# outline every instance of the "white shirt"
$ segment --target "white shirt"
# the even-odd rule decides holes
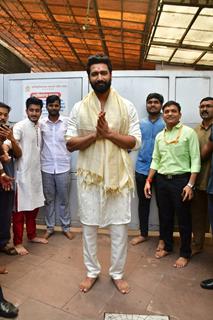
[[[64,136],[67,130],[68,121],[68,117],[60,116],[56,122],[53,122],[47,118],[41,119],[40,124],[42,138],[41,153],[41,168],[43,172],[54,174],[53,173],[59,174],[70,170],[70,154],[67,149],[65,140]]]
[[[44,197],[43,193],[41,173],[40,158],[40,152],[41,138],[40,129],[37,123],[37,126],[27,118],[15,124],[13,128],[13,132],[14,138],[18,141],[20,146],[22,150],[22,156],[17,160],[15,164],[16,172],[17,190],[18,202],[18,211],[29,211],[44,205]]]

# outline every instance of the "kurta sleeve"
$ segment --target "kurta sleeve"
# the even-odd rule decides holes
[[[65,139],[66,141],[68,140],[72,137],[74,137],[78,136],[77,125],[77,118],[80,105],[81,101],[77,103],[73,106],[73,107],[70,114],[68,122],[67,130],[65,135]]]
[[[128,111],[130,122],[129,126],[128,135],[133,136],[135,137],[136,141],[136,143],[133,149],[131,150],[136,150],[140,148],[141,142],[141,133],[139,121],[138,115],[135,107],[132,103],[128,101]]]

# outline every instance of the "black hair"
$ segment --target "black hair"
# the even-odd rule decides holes
[[[206,101],[213,100],[213,97],[206,97],[204,98],[200,101],[200,105],[203,101]]]
[[[181,107],[179,103],[175,101],[171,100],[167,102],[163,105],[162,110],[164,111],[165,108],[170,106],[173,105],[174,105],[178,108],[179,112],[181,111]]]
[[[2,102],[0,102],[0,108],[4,108],[8,110],[8,114],[11,110],[11,107],[6,104]]]
[[[163,105],[164,99],[164,98],[161,94],[157,93],[151,93],[147,96],[146,101],[147,102],[152,99],[153,99],[153,98],[158,100],[159,101],[161,105]]]
[[[96,64],[102,63],[107,65],[110,72],[111,74],[112,70],[112,66],[110,58],[107,55],[103,54],[95,54],[97,55],[93,55],[89,56],[87,64],[87,69],[86,69],[88,76],[90,73],[90,69],[91,65]]]
[[[61,104],[61,100],[59,96],[57,95],[51,95],[47,97],[46,100],[46,106],[50,103],[52,103],[56,101],[59,101],[59,104]]]
[[[35,105],[39,105],[42,111],[43,103],[43,101],[42,100],[37,98],[33,96],[29,98],[26,100],[26,108],[27,110],[30,106],[30,105],[34,104]]]

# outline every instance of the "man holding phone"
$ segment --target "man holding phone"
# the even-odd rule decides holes
[[[14,158],[17,159],[21,157],[22,153],[21,149],[18,143],[15,139],[13,135],[12,129],[9,128],[8,123],[9,113],[11,109],[10,107],[2,102],[0,102],[0,145],[1,147],[0,158],[1,163],[2,161],[3,171],[2,175],[7,175],[14,178]],[[9,245],[10,237],[10,232],[12,211],[14,202],[14,193],[15,195],[14,185],[15,181],[11,182],[11,183],[4,187],[0,184],[0,251],[9,255],[15,255],[16,253],[15,249]]]
[[[174,215],[177,214],[181,245],[179,258],[176,261],[173,266],[177,268],[183,268],[188,264],[191,254],[191,224],[190,201],[193,196],[193,190],[197,175],[200,170],[200,155],[198,138],[194,130],[184,125],[180,122],[181,114],[181,108],[178,102],[173,101],[169,101],[163,105],[163,118],[166,125],[165,129],[156,136],[155,144],[149,173],[144,190],[146,198],[151,198],[151,182],[156,172],[156,186],[158,194],[160,223],[162,227],[162,237],[165,243],[164,249],[160,250],[155,258],[162,258],[172,252],[173,246],[173,235]]]

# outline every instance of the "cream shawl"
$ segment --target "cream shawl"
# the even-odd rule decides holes
[[[117,146],[108,139],[100,139],[84,150],[79,152],[77,168],[77,175],[81,176],[83,186],[87,188],[91,185],[98,185],[102,187],[105,195],[108,196],[109,194],[122,193],[134,188],[133,173],[132,163],[127,151]],[[110,128],[120,133],[121,134],[128,135],[129,123],[129,119],[127,107],[119,94],[111,87],[110,92],[104,107],[104,111],[106,112],[106,119]],[[79,109],[77,130],[80,137],[96,131],[98,115],[101,110],[101,105],[96,95],[93,90],[83,99]]]

